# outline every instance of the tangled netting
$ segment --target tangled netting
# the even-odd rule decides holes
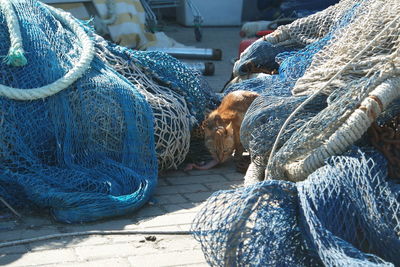
[[[242,189],[218,192],[209,198],[204,207],[197,216],[192,229],[196,239],[200,241],[208,263],[215,266],[391,266],[400,264],[400,259],[397,254],[400,245],[399,234],[400,227],[399,200],[400,185],[387,180],[386,161],[380,154],[368,150],[365,154],[356,150],[348,155],[331,158],[326,165],[309,176],[307,180],[296,183],[274,180],[268,180]]]
[[[175,59],[162,53],[134,51],[111,44],[95,34],[89,28],[66,13],[52,8],[33,0],[7,1],[13,5],[1,3],[0,22],[0,55],[7,55],[7,60],[0,63],[0,196],[14,207],[34,206],[50,210],[57,220],[64,222],[76,222],[91,221],[110,216],[125,214],[138,208],[147,202],[155,188],[159,169],[176,168],[184,159],[189,149],[191,129],[203,119],[205,110],[212,102],[213,96],[198,76]],[[93,59],[88,61],[87,67],[76,80],[68,83],[64,81],[62,91],[24,100],[16,100],[27,92],[32,95],[53,90],[60,79],[70,79],[76,69],[82,66],[81,61],[91,51]],[[14,41],[18,31],[13,26],[18,25],[26,60],[21,60],[21,45]]]
[[[279,75],[264,75],[231,85],[226,89],[226,93],[240,89],[256,91],[262,94],[252,104],[246,114],[241,129],[241,141],[251,154],[252,161],[245,177],[245,184],[251,184],[265,178],[265,181],[236,191],[221,191],[211,197],[195,219],[192,229],[196,238],[200,241],[208,262],[215,266],[392,266],[400,264],[397,252],[400,248],[400,187],[388,174],[387,160],[389,160],[389,172],[393,173],[393,159],[398,153],[393,151],[398,129],[393,126],[375,131],[383,156],[369,146],[366,132],[374,121],[379,121],[380,125],[393,125],[393,118],[399,114],[400,78],[400,2],[393,0],[344,0],[320,12],[280,27],[272,34],[257,41],[244,52],[234,67],[234,75],[245,76],[248,64],[260,69],[270,69],[273,64],[279,63]],[[354,144],[361,148],[349,151]]]

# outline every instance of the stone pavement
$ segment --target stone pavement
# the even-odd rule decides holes
[[[173,231],[182,230],[189,230],[192,220],[202,206],[204,201],[215,191],[240,187],[243,183],[243,175],[236,172],[232,162],[228,162],[223,165],[210,170],[202,171],[195,170],[190,172],[176,171],[169,172],[159,178],[159,184],[152,202],[136,212],[125,216],[87,224],[71,225],[54,222],[51,218],[41,215],[33,214],[28,216],[24,215],[22,220],[0,219],[0,242],[22,239],[31,238],[54,234],[99,230],[169,230]],[[190,235],[154,235],[155,239],[145,235],[92,235],[88,236],[69,237],[32,242],[28,244],[0,248],[0,265],[13,266],[132,266],[138,267],[169,266],[207,266],[199,243]]]

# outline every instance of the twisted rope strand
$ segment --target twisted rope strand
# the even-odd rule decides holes
[[[10,48],[7,55],[3,61],[8,65],[14,66],[16,67],[23,66],[27,64],[27,59],[25,58],[21,34],[18,19],[10,0],[0,0],[0,7],[5,17],[6,22],[8,29],[10,37]]]

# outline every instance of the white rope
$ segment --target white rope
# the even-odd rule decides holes
[[[299,162],[288,164],[285,168],[287,171],[288,178],[293,181],[300,181],[323,164],[325,159],[332,155],[342,153],[345,149],[356,141],[360,139],[365,132],[390,102],[396,98],[400,97],[400,78],[394,78],[379,85],[375,90],[371,92],[367,98],[363,100],[359,108],[353,112],[343,125],[328,139],[327,143],[317,148],[316,151],[305,159]]]
[[[270,153],[268,161],[265,175],[265,179],[269,179],[269,172],[272,163],[272,159],[275,154],[277,147],[279,141],[284,131],[289,123],[295,115],[316,97],[320,93],[324,90],[341,74],[357,59],[363,55],[387,30],[391,28],[398,19],[400,19],[400,14],[390,23],[383,29],[358,53],[338,72],[329,80],[318,90],[314,92],[311,96],[295,109],[285,121],[278,134],[275,140],[274,144]],[[298,162],[290,164],[286,165],[292,168],[297,171],[292,171],[291,177],[297,180],[293,175],[297,174],[304,174],[303,171],[298,170],[300,167],[294,167],[293,165],[302,165]],[[319,154],[321,159],[323,158],[325,159],[330,156],[336,154],[334,153],[327,156]],[[323,163],[323,159],[322,162],[320,162],[316,165],[321,166]],[[352,127],[358,127],[358,124],[353,124]],[[301,177],[302,180],[306,177]],[[337,138],[336,141],[340,141]],[[332,150],[329,151],[332,152]]]
[[[26,65],[27,61],[24,55],[24,51],[20,29],[16,14],[13,8],[12,4],[10,0],[0,0],[0,7],[5,17],[6,22],[8,29],[10,37],[10,48],[8,53],[5,59],[6,64],[14,66],[22,66]]]
[[[83,28],[66,13],[61,12],[54,8],[46,5],[46,6],[55,18],[65,25],[80,39],[82,46],[82,52],[81,57],[77,63],[64,76],[52,83],[39,88],[25,89],[19,89],[0,84],[0,95],[15,100],[34,100],[44,98],[55,94],[68,87],[83,75],[83,74],[89,67],[94,55],[94,46],[93,42]],[[9,1],[7,0],[1,0],[1,3]]]

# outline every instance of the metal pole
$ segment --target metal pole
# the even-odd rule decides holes
[[[222,52],[220,49],[198,48],[150,48],[146,50],[149,51],[158,51],[170,54],[172,56],[182,59],[202,59],[217,60],[221,60],[222,58]]]

